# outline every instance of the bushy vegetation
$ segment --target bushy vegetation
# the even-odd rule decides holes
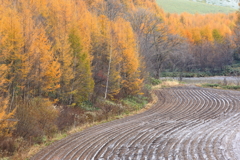
[[[226,65],[222,70],[208,69],[204,70],[206,71],[198,71],[200,70],[185,72],[179,72],[171,71],[173,72],[167,71],[165,71],[161,72],[161,77],[184,77],[188,78],[195,77],[202,77],[219,76],[239,76],[240,74],[240,63],[237,61],[232,61],[234,62],[230,65]]]
[[[161,75],[161,77],[189,77],[187,78],[194,77],[203,77],[212,76],[214,75],[208,72],[162,72]]]
[[[17,124],[15,133],[21,136],[21,137],[26,138],[33,137],[31,138],[36,139],[36,143],[37,142],[45,136],[50,136],[55,132],[57,131],[56,121],[59,115],[59,111],[49,99],[46,99],[37,97],[33,99],[27,103],[22,102],[17,109],[16,117],[19,121],[20,120]]]
[[[220,84],[204,84],[201,86],[206,87],[216,88],[220,86]]]
[[[149,101],[150,100],[146,97],[142,96],[136,96],[132,97],[134,96],[130,96],[125,98],[121,101],[123,103],[121,104],[128,106],[132,108],[135,108],[137,110],[142,109]]]
[[[238,90],[240,90],[240,85],[235,86],[229,85],[225,86],[222,86],[223,89]]]
[[[201,14],[214,13],[227,13],[234,12],[237,10],[228,7],[224,7],[212,5],[207,4],[203,3],[199,3],[187,0],[158,0],[156,1],[166,12],[173,13],[181,13],[186,12],[194,14],[197,13]]]
[[[231,65],[226,66],[223,72],[224,75],[229,76],[239,76],[240,74],[240,63],[238,62],[239,63],[235,63]]]
[[[154,85],[158,85],[162,83],[162,80],[157,79],[153,77],[148,78],[150,79],[150,84],[154,86]]]
[[[222,89],[236,90],[240,90],[240,85],[231,85],[217,84],[203,84],[200,86],[205,87],[215,88]]]

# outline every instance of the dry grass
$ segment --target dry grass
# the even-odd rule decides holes
[[[39,151],[45,147],[45,145],[35,145],[31,147],[30,147],[28,152],[25,152],[25,153],[21,155],[21,159],[28,159],[28,157],[31,157]],[[19,156],[18,158],[20,158]]]
[[[164,81],[160,84],[152,87],[152,89],[157,89],[166,88],[170,87],[183,86],[183,84],[176,80],[166,80],[168,81]]]
[[[145,107],[146,108],[144,108],[138,111],[142,112],[145,111],[149,109],[154,105],[157,103],[158,99],[158,97],[152,92],[151,91],[152,101],[148,103]]]

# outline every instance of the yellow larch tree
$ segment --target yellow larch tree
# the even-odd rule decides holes
[[[20,28],[16,28],[14,27],[19,27],[19,20],[17,16],[15,15],[14,11],[8,8],[4,8],[3,4],[1,7],[0,5],[0,38],[1,36],[0,43],[0,101],[0,140],[7,137],[11,136],[11,131],[14,127],[16,123],[17,122],[12,120],[12,119],[15,113],[15,108],[13,111],[9,106],[9,88],[12,84],[12,89],[18,87],[16,86],[17,82],[16,81],[18,77],[18,72],[21,70],[15,70],[15,73],[11,74],[10,70],[18,69],[14,65],[14,61],[16,65],[17,64],[19,63],[15,62],[15,61],[19,60],[13,56],[20,53],[16,53],[21,50],[22,45],[22,41],[21,30],[18,29]],[[11,95],[11,98],[14,99],[14,95]],[[15,94],[11,89],[10,93],[11,93]],[[15,39],[20,37],[19,41]],[[19,56],[18,54],[19,58],[22,58]],[[14,83],[15,85],[14,87],[13,85]]]
[[[117,37],[118,39],[117,33],[118,31],[115,24],[115,21],[111,21],[104,15],[100,15],[98,18],[99,33],[94,38],[93,53],[94,51],[94,61],[93,59],[94,66],[95,76],[97,91],[99,91],[99,89],[104,97],[105,98],[109,98],[113,100],[119,94],[121,85],[120,66],[122,59],[122,57],[119,51],[119,47]]]
[[[206,26],[201,29],[200,28],[200,33],[203,40],[212,41],[213,41],[212,32],[212,30],[210,26],[208,25]]]
[[[51,93],[55,91],[55,90],[59,88],[60,71],[59,70],[60,66],[52,51],[50,42],[46,36],[44,28],[41,25],[35,33],[34,33],[35,40],[34,38],[33,43],[30,48],[31,56],[32,54],[31,61],[31,69],[29,72],[29,76],[33,77],[31,78],[31,84],[33,95],[38,96],[47,96],[51,91]]]
[[[20,22],[20,18],[16,11],[12,9],[8,8],[4,8],[4,13],[0,15],[0,22],[1,26],[0,33],[1,38],[0,41],[0,50],[1,64],[6,66],[7,68],[5,76],[6,80],[7,81],[3,84],[8,93],[10,102],[9,104],[10,108],[11,111],[14,103],[15,103],[16,95],[20,95],[24,86],[23,81],[24,83],[24,77],[26,76],[25,67],[26,56],[23,51],[24,42],[22,26]]]
[[[65,104],[69,104],[70,94],[71,79],[74,79],[73,70],[71,66],[73,59],[70,48],[70,44],[68,40],[68,39],[70,28],[74,14],[73,15],[74,10],[72,10],[73,6],[72,2],[65,1],[63,0],[59,0],[61,1],[51,2],[50,5],[50,15],[48,19],[50,25],[48,27],[49,32],[50,30],[50,35],[53,39],[53,52],[55,57],[57,57],[58,61],[60,64],[60,87],[58,90],[58,94],[60,102]]]
[[[110,21],[108,26],[107,33],[108,31],[107,37],[108,45],[107,50],[108,56],[107,54],[108,60],[107,78],[105,94],[105,98],[109,97],[112,99],[119,94],[121,87],[121,77],[120,73],[121,73],[120,65],[122,61],[122,57],[120,53],[119,55],[119,45],[117,40],[118,36],[117,38],[118,31],[115,24],[115,21]]]
[[[139,70],[140,65],[140,61],[135,39],[135,37],[131,27],[130,23],[126,21],[123,19],[119,18],[115,23],[118,27],[118,41],[121,57],[122,55],[121,68],[121,75],[122,81],[121,79],[122,90],[123,94],[130,95],[134,95],[140,93],[141,87],[142,89],[142,84],[143,80],[141,79],[140,78],[140,68]]]
[[[72,65],[71,66],[73,70],[73,79],[71,79],[71,83],[70,90],[71,90],[70,95],[71,95],[70,99],[70,103],[71,105],[74,101],[76,105],[81,105],[81,103],[89,100],[92,93],[93,92],[94,82],[92,78],[91,66],[91,62],[89,53],[85,50],[83,49],[83,45],[81,40],[81,36],[79,33],[78,27],[73,26],[69,34],[69,41],[70,45],[71,53],[73,57]]]

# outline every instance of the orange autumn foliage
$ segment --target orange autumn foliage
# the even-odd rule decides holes
[[[166,24],[169,26],[170,32],[170,33],[174,34],[178,34],[186,38],[191,42],[194,43],[198,43],[203,40],[212,41],[217,39],[216,35],[213,34],[214,30],[218,32],[222,37],[224,37],[228,35],[232,35],[232,31],[235,25],[236,20],[238,16],[234,13],[226,14],[221,13],[213,14],[204,14],[206,15],[196,14],[183,13],[181,14],[166,14],[164,19]]]
[[[21,0],[15,1],[11,0],[1,1],[0,12],[0,33],[1,37],[0,44],[1,48],[0,53],[0,59],[3,77],[0,79],[2,91],[10,96],[11,102],[10,107],[15,108],[19,101],[26,101],[36,96],[43,96],[52,100],[57,100],[61,103],[68,105],[76,104],[80,105],[84,101],[89,101],[93,93],[94,85],[93,81],[94,79],[93,74],[102,73],[102,77],[107,77],[109,82],[107,87],[104,78],[101,86],[109,89],[109,98],[125,91],[129,94],[138,94],[141,90],[143,79],[139,77],[141,76],[139,49],[137,46],[137,41],[130,22],[123,18],[123,14],[142,8],[150,10],[161,19],[164,13],[163,10],[159,8],[155,2],[151,0],[117,0],[113,2],[101,0],[70,0],[72,1],[60,0],[56,1],[52,0]],[[95,63],[94,60],[104,60],[104,62],[99,63]],[[97,64],[102,64],[98,69]],[[73,27],[75,31],[73,35],[72,32]],[[120,13],[115,12],[116,9]]]

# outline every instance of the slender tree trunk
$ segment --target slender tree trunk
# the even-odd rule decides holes
[[[111,37],[111,41],[110,44],[111,42],[110,47],[110,51],[109,60],[108,69],[107,78],[106,87],[104,99],[105,98],[106,100],[107,96],[109,83],[109,79],[111,66],[112,58],[112,35]]]
[[[14,99],[15,93],[15,88],[14,90],[13,88],[11,101],[9,111],[10,113],[12,111],[12,107]]]
[[[75,76],[76,66],[76,55],[74,52],[73,65],[73,75],[74,75],[71,87],[71,93],[69,98],[70,100],[69,99],[69,104],[70,106],[73,101],[73,93],[72,93],[74,89],[74,82],[76,75]]]

